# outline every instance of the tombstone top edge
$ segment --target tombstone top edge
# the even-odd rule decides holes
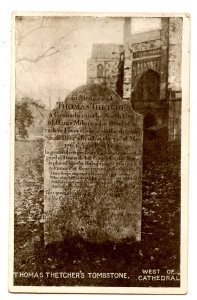
[[[76,88],[68,94],[65,100],[69,99],[74,95],[85,93],[85,94],[94,96],[96,97],[97,95],[105,97],[105,98],[109,96],[113,96],[113,99],[122,103],[124,102],[122,98],[119,96],[117,92],[111,89],[106,86],[98,84],[85,84]],[[95,101],[97,100],[96,98]]]
[[[130,113],[134,114],[140,118],[144,117],[140,114],[134,111],[131,105],[131,102],[126,102],[119,96],[117,92],[105,86],[97,84],[86,84],[76,88],[67,95],[65,99],[62,103],[66,104],[67,103],[79,103],[81,104],[85,102],[87,103],[89,102],[98,103],[102,104],[103,103],[127,106],[130,112]],[[56,111],[59,102],[57,102],[55,108],[51,111]]]

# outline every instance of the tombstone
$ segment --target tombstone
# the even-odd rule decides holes
[[[130,104],[122,100],[117,93],[105,87],[94,84],[90,84],[77,88],[68,95],[64,102],[58,102],[48,117],[47,124],[44,130],[45,139],[44,144],[44,194],[45,226],[44,230],[45,244],[55,243],[69,238],[78,237],[93,243],[112,242],[118,243],[126,240],[135,241],[141,241],[141,213],[142,191],[142,159],[143,125],[142,115],[135,113]]]

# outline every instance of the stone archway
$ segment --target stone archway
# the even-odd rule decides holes
[[[158,72],[157,72],[152,69],[148,69],[141,75],[137,77],[134,83],[134,89],[132,97],[132,101],[136,102],[141,101],[150,101],[148,102],[157,101],[160,99],[160,76]]]
[[[160,106],[160,74],[154,70],[150,68],[146,70],[136,78],[133,84],[134,88],[132,95],[132,106],[135,111],[144,115],[144,140],[151,140],[156,138],[157,134],[161,127],[162,123],[162,119]]]

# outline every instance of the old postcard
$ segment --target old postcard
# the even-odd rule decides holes
[[[11,178],[9,291],[14,292],[57,293],[112,293],[135,294],[183,294],[187,292],[188,148],[189,125],[189,29],[190,17],[186,14],[149,14],[71,13],[14,13],[13,18],[12,47],[12,97]]]

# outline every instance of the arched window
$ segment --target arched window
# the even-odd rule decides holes
[[[99,77],[103,77],[103,65],[101,64],[100,63],[97,67],[97,75],[98,79]]]

